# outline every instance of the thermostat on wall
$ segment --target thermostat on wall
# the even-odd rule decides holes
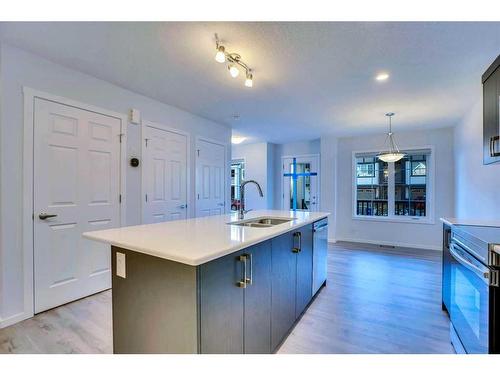
[[[131,109],[130,112],[130,123],[134,124],[138,124],[140,123],[140,119],[141,115],[140,116],[140,111],[136,109]]]

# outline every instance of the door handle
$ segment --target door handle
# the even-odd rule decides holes
[[[41,220],[45,220],[49,218],[57,217],[59,215],[55,214],[50,214],[44,213],[40,213],[39,215],[39,219]]]
[[[247,256],[245,255],[241,255],[237,257],[237,259],[242,265],[242,275],[241,279],[235,284],[240,288],[246,288],[247,284],[247,277],[246,264]]]
[[[184,209],[187,208],[187,204],[183,204],[179,206],[180,209]]]
[[[216,205],[220,206],[224,206],[226,204],[223,203],[219,203]]]

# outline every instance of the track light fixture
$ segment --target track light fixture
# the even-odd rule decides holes
[[[217,34],[215,34],[216,50],[215,60],[220,63],[228,63],[227,67],[230,74],[233,78],[238,78],[240,71],[237,67],[243,68],[245,72],[245,87],[253,87],[253,75],[252,71],[249,66],[242,61],[240,55],[236,53],[228,53],[223,45],[221,45]]]

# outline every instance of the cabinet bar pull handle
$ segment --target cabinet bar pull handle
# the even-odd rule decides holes
[[[249,261],[249,269],[250,277],[245,279],[247,285],[252,285],[253,281],[253,259],[252,254],[247,254],[246,256]]]
[[[246,255],[240,255],[237,259],[242,265],[242,276],[240,280],[236,283],[237,286],[241,288],[246,288],[247,283],[246,282],[247,278],[246,265]]]
[[[291,252],[298,253],[301,251],[301,232],[295,232],[293,235],[294,238],[298,237],[298,247],[294,247]]]
[[[489,142],[490,150],[490,157],[496,157],[500,156],[500,152],[496,152],[495,150],[495,146],[496,142],[500,139],[500,136],[493,136],[491,137],[490,138],[490,144]]]

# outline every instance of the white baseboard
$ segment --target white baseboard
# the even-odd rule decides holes
[[[438,251],[442,251],[441,246],[427,245],[418,244],[406,243],[387,241],[380,241],[363,239],[345,238],[337,238],[333,240],[328,239],[328,241],[333,243],[341,241],[359,243],[364,243],[378,245],[388,246],[403,247],[421,249]]]
[[[24,312],[20,312],[22,313],[15,314],[10,316],[11,317],[4,318],[0,317],[0,329],[3,328],[10,326],[19,322],[30,318],[33,317],[33,314],[28,314]]]
[[[332,238],[328,238],[327,241],[329,243],[335,243],[338,241],[336,239]]]

